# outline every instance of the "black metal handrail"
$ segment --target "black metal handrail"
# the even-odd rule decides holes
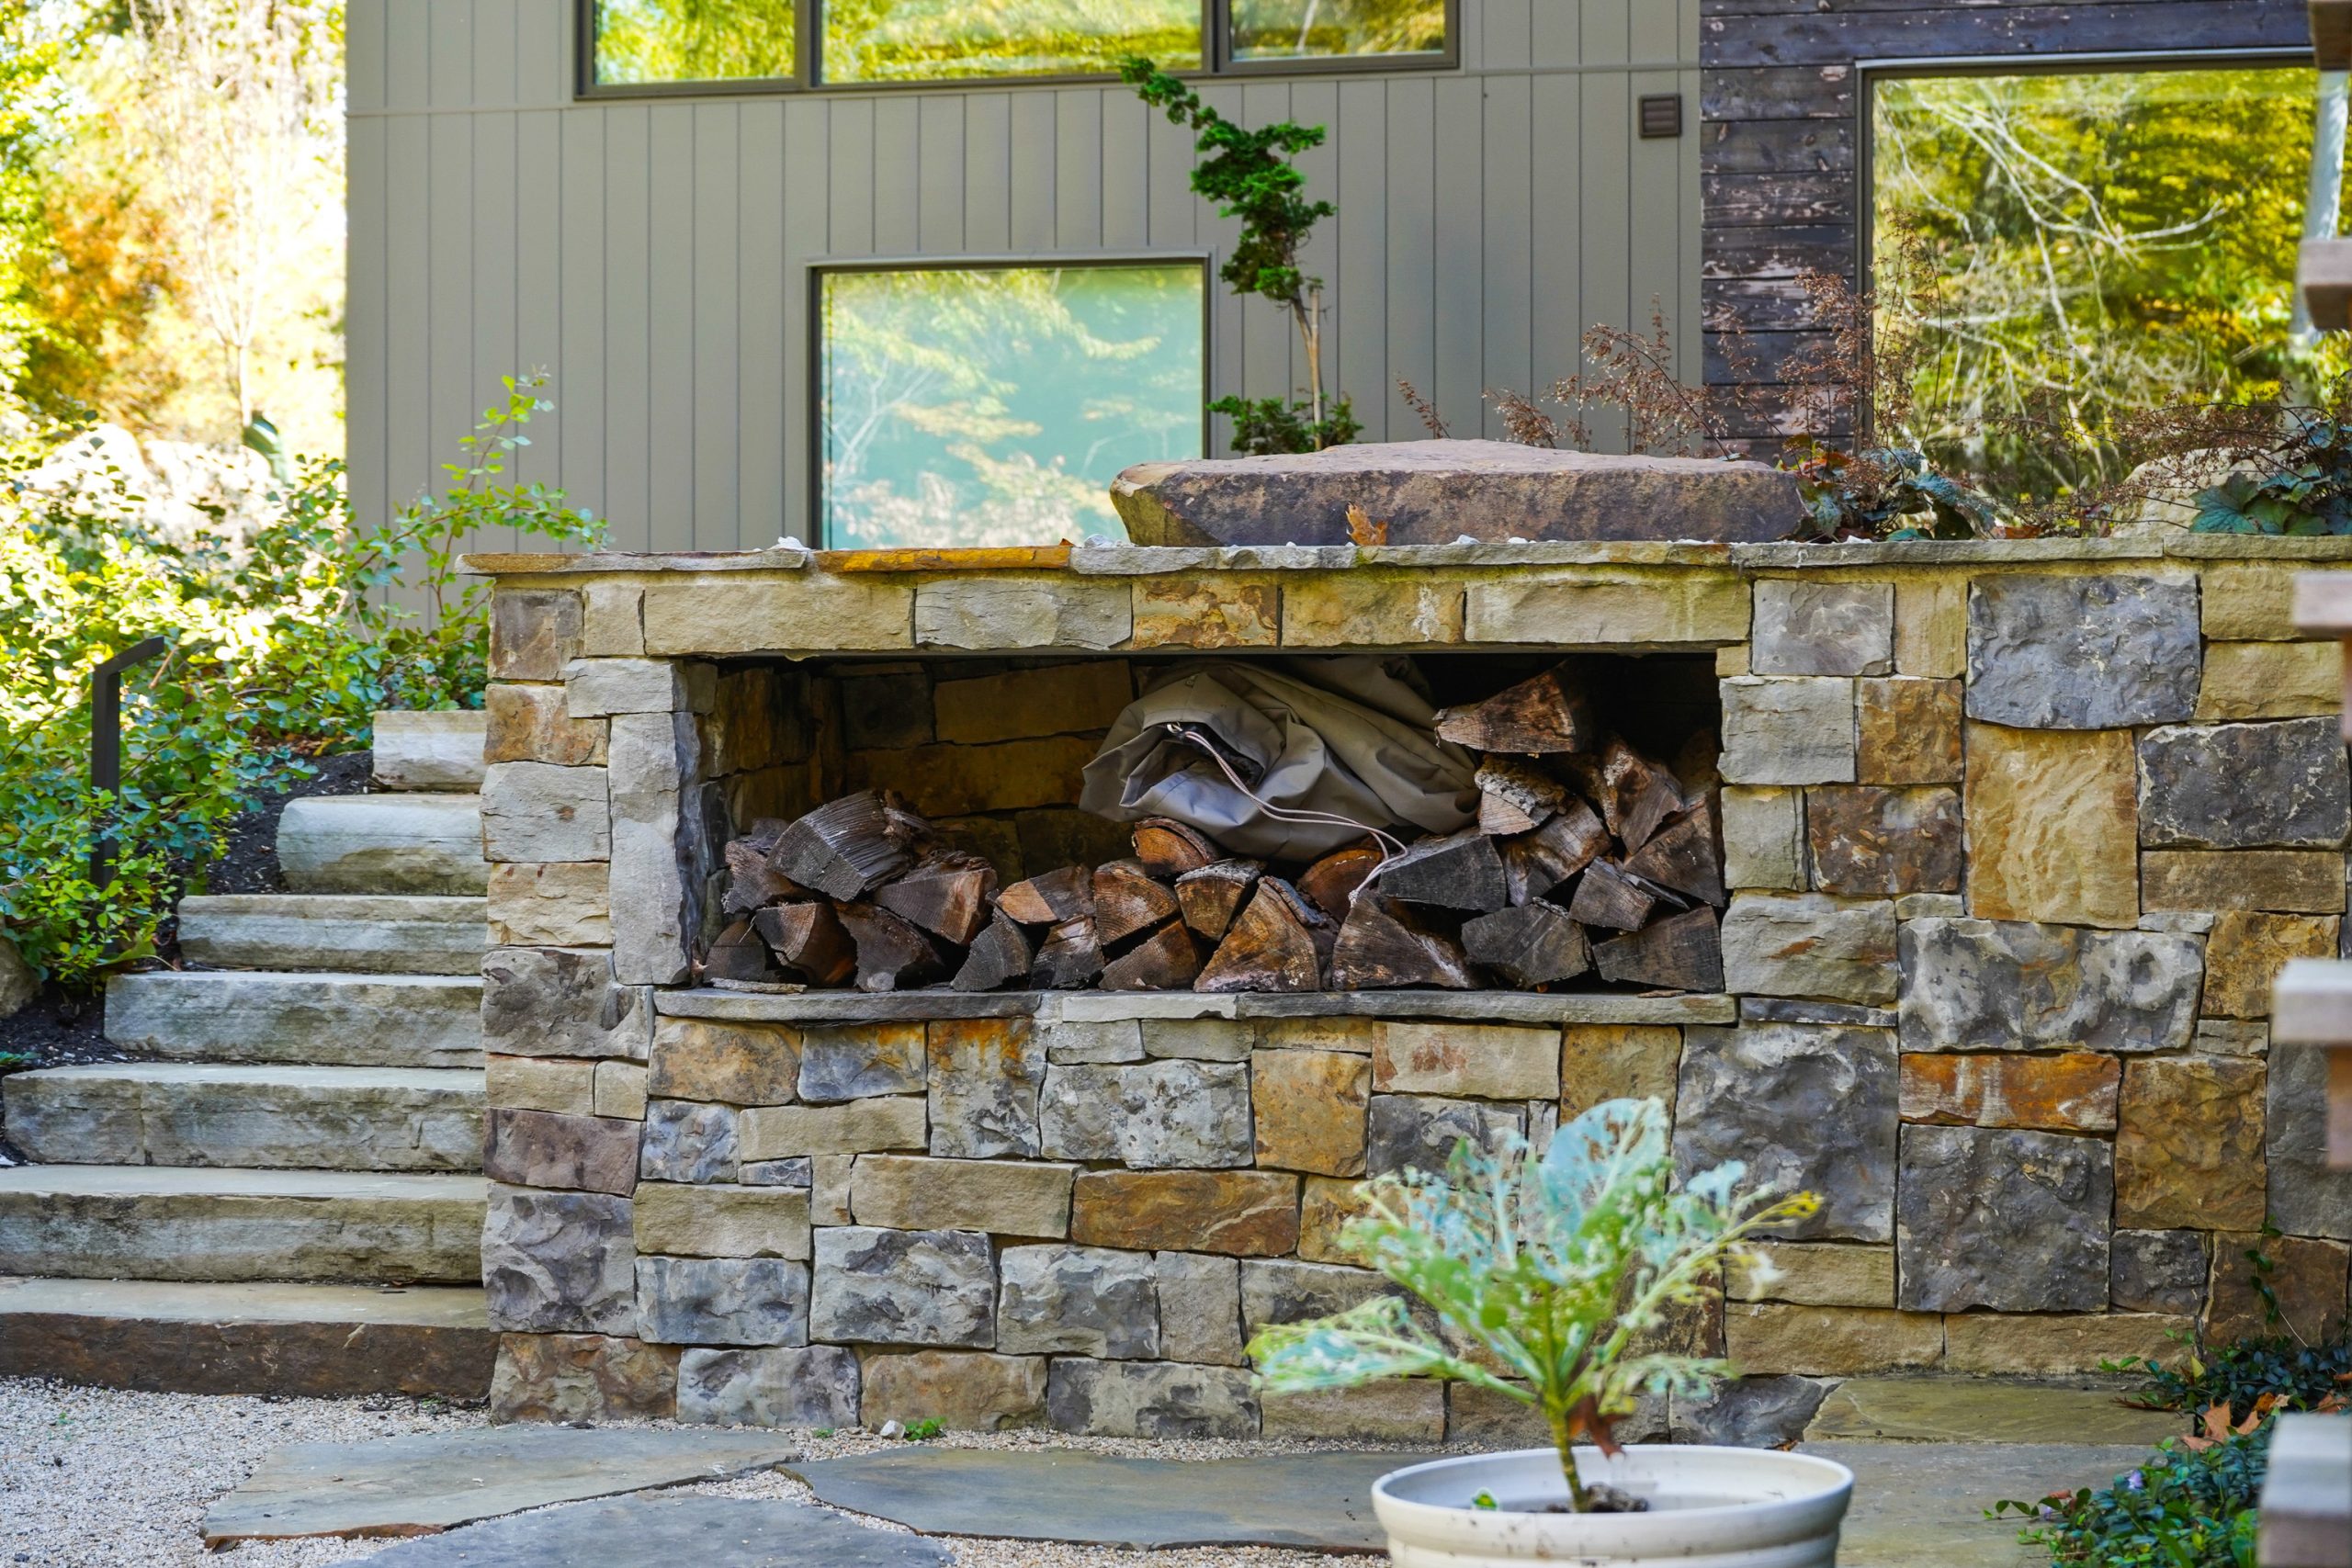
[[[164,637],[148,637],[101,663],[92,673],[91,781],[93,789],[119,793],[121,782],[121,724],[120,695],[123,671],[162,655],[169,645]],[[114,844],[111,837],[101,829],[93,841],[89,879],[101,891],[111,884]]]

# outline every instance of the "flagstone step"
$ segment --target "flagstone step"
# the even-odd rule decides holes
[[[479,976],[364,976],[254,971],[157,971],[115,976],[107,985],[106,1037],[130,1051],[175,1060],[447,1068],[481,1065]]]
[[[57,1164],[195,1166],[254,1168],[462,1172],[481,1169],[483,1077],[479,1070],[178,1063],[109,1063],[38,1070],[0,1077],[0,1128],[32,1161]]]
[[[477,975],[487,942],[486,900],[469,896],[271,895],[187,896],[178,908],[180,950],[187,959],[205,965],[266,970],[311,970],[377,974]]]
[[[0,1378],[55,1378],[80,1384],[170,1393],[333,1398],[390,1393],[476,1401],[486,1396],[498,1345],[479,1287],[199,1282],[0,1277]]]
[[[372,768],[375,784],[379,790],[475,792],[483,780],[487,716],[481,709],[413,712],[378,712],[373,718]]]
[[[196,1168],[175,1167],[28,1165],[0,1170],[0,1275],[173,1280],[331,1280],[453,1283],[476,1282],[487,1187],[481,1176]]]
[[[288,802],[280,817],[276,842],[279,868],[288,890],[300,893],[481,895],[487,891],[488,867],[481,855],[481,796],[469,794],[385,794],[309,796]]]

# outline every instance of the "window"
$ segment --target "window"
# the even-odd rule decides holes
[[[1121,61],[1139,54],[1173,72],[1440,66],[1450,62],[1452,0],[578,0],[587,38],[586,90],[598,93],[904,85],[967,80],[1115,75]]]
[[[2316,74],[2310,67],[2223,66],[1881,79],[1871,108],[1873,251],[1883,308],[1911,281],[1926,288],[1904,309],[1927,349],[1913,381],[1916,435],[1939,459],[2010,496],[2045,497],[2120,475],[2125,460],[2099,433],[2129,412],[2191,400],[2272,395],[2300,370],[2290,331],[2296,259],[2311,165]],[[2003,434],[2003,416],[2055,416],[2089,437],[2053,456],[2051,442]]]
[[[1117,471],[1137,462],[1200,457],[1204,445],[1205,265],[1187,263],[831,271],[820,273],[820,513],[824,545],[831,548],[1033,545],[1119,530],[1106,491]]]

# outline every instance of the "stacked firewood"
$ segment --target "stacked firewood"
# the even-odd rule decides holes
[[[1725,902],[1713,792],[1686,789],[1670,770],[1598,726],[1589,699],[1564,665],[1480,703],[1439,713],[1437,735],[1481,754],[1477,823],[1392,850],[1370,839],[1299,867],[1234,857],[1187,824],[1154,818],[1135,828],[1132,857],[1096,866],[1069,865],[1004,887],[989,862],[948,844],[894,795],[871,791],[841,798],[791,822],[763,821],[728,845],[729,924],[713,944],[704,973],[722,984],[791,984],[888,990],[944,985],[965,992],[1012,987],[1222,992],[1492,987],[1551,989],[1585,976],[1655,988],[1714,991],[1723,983],[1716,910]]]

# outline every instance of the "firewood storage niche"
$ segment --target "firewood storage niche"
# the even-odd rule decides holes
[[[707,728],[703,810],[718,855],[704,889],[697,977],[722,989],[1307,992],[1339,990],[1720,991],[1719,686],[1713,656],[1454,652],[1320,657],[1177,652],[1080,657],[835,657],[722,662]],[[1380,835],[1323,821],[1287,838],[1280,812],[1227,841],[1182,809],[1120,821],[1081,807],[1086,772],[1137,695],[1222,666],[1352,696],[1376,673],[1409,698],[1386,715],[1451,768],[1419,822],[1353,818]],[[1199,744],[1179,743],[1193,765],[1251,794],[1275,787],[1232,751],[1220,770]]]

